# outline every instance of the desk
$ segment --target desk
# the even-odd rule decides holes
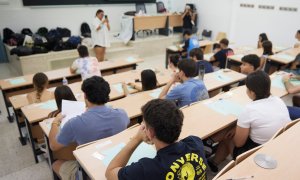
[[[299,152],[300,142],[299,134],[300,130],[300,123],[298,123],[280,135],[276,138],[268,142],[260,149],[240,163],[227,172],[218,179],[223,180],[238,177],[242,177],[249,176],[253,175],[255,180],[261,180],[270,179],[274,180],[289,179],[293,180],[299,179],[300,175],[299,167],[300,163],[300,156]],[[277,167],[274,169],[264,169],[260,167],[255,163],[253,159],[258,154],[266,154],[274,158],[277,162]]]
[[[3,95],[4,100],[8,115],[8,120],[13,123],[13,117],[9,111],[10,104],[9,103],[9,97],[15,95],[27,93],[33,90],[32,79],[34,75],[33,74],[27,75],[8,79],[0,80],[0,85]],[[110,72],[112,74],[117,73],[121,71],[128,70],[128,68],[135,69],[138,63],[144,61],[141,59],[122,59],[118,60],[101,62],[99,64],[102,74],[104,75]],[[81,81],[81,76],[78,74],[71,74],[68,67],[61,69],[50,71],[44,72],[48,76],[49,82],[49,87],[53,87],[61,84],[63,77],[67,78],[69,82],[74,82]]]
[[[205,54],[213,52],[212,51],[212,47],[215,42],[213,41],[205,40],[201,40],[200,42],[199,40],[200,47],[205,50],[204,51]],[[174,54],[178,54],[179,52],[179,50],[177,46],[175,45],[173,45],[166,48],[166,58],[165,60],[166,68],[168,68],[169,58],[170,55]],[[180,46],[184,46],[182,45],[184,44],[180,45]]]

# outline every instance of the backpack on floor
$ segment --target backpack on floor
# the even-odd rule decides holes
[[[88,24],[88,23],[85,22],[81,24],[81,35],[84,37],[91,37],[91,30]]]

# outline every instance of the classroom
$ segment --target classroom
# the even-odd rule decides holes
[[[300,132],[300,27],[296,20],[300,18],[300,1],[288,0],[86,0],[0,0],[0,180],[161,180],[267,180],[300,180],[299,162]]]

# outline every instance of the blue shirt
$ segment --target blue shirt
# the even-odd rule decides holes
[[[113,109],[106,106],[95,106],[97,107],[90,108],[84,113],[81,115],[71,119],[66,123],[60,131],[56,138],[57,138],[58,143],[62,144],[66,146],[71,143],[75,142],[79,145],[114,135],[126,129],[129,123],[129,119],[125,111],[121,109]]]
[[[179,107],[184,107],[182,106],[188,105],[192,103],[197,101],[202,100],[209,98],[209,96],[206,88],[203,82],[203,81],[196,79],[191,78],[180,84],[175,87],[166,95],[166,99],[170,100],[174,100],[177,101]]]
[[[215,61],[219,62],[219,67],[222,69],[224,69],[226,65],[227,57],[234,54],[233,50],[229,48],[225,49],[223,49],[218,52],[215,54],[214,55]]]
[[[194,136],[190,136],[180,141],[170,145],[157,151],[157,155],[152,159],[148,158],[142,158],[137,162],[125,167],[121,168],[118,173],[118,180],[143,180],[166,179],[172,179],[176,180],[181,179],[207,179],[206,168],[207,170],[207,163],[204,152],[204,147],[202,141],[199,137]]]
[[[200,74],[199,73],[199,71],[200,65],[204,65],[205,70],[205,74],[208,73],[214,72],[213,68],[210,62],[203,60],[199,60],[201,61],[197,61],[197,68],[196,75]]]
[[[189,53],[192,49],[197,48],[201,47],[200,46],[198,38],[196,36],[192,36],[192,37],[186,40],[185,39],[185,44],[183,48],[185,52],[186,50],[187,52],[187,57],[189,57]]]

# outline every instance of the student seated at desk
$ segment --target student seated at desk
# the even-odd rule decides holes
[[[174,72],[178,72],[178,64],[180,60],[180,56],[178,55],[172,55],[169,57],[169,61],[168,68],[169,68]]]
[[[159,96],[160,99],[165,99],[172,100],[177,102],[179,107],[182,107],[198,101],[203,100],[209,98],[208,92],[202,80],[194,79],[193,77],[195,76],[196,72],[196,64],[193,60],[189,59],[182,59],[178,64],[178,66],[179,72],[173,75],[171,79],[163,89]],[[178,82],[182,83],[176,86],[169,92],[169,90],[173,84]]]
[[[197,67],[196,72],[196,76],[198,76],[199,72],[199,68],[202,64],[203,65],[205,69],[205,73],[210,73],[214,71],[212,66],[208,61],[204,60],[203,51],[199,48],[194,48],[196,49],[192,49],[189,54],[191,59],[193,59],[196,63]]]
[[[274,54],[273,50],[273,46],[271,41],[266,40],[266,42],[265,40],[262,44],[263,51],[263,55],[261,56],[261,60],[259,69],[262,70],[264,70],[264,67],[266,63],[268,56],[270,56]],[[272,62],[267,62],[270,63],[271,65],[275,64]]]
[[[105,175],[108,180],[126,179],[131,180],[143,180],[166,179],[199,179],[203,180],[207,179],[206,168],[207,170],[207,165],[204,153],[203,141],[199,137],[193,136],[189,136],[179,141],[178,138],[180,135],[183,123],[183,113],[176,106],[173,102],[165,100],[156,99],[149,102],[141,108],[144,120],[138,132],[114,158],[108,166]],[[156,155],[153,159],[147,158],[143,158],[138,161],[127,166],[128,161],[135,150],[142,142],[145,142],[154,145],[157,151]]]
[[[294,47],[296,48],[300,48],[300,31],[299,29],[296,33],[295,38],[296,38],[298,42],[295,43]]]
[[[184,45],[181,49],[180,47],[179,50],[181,53],[183,57],[189,57],[189,53],[192,49],[197,48],[201,47],[200,46],[198,39],[196,36],[192,36],[192,32],[189,30],[185,30],[183,34],[184,38]]]
[[[53,93],[47,90],[48,84],[48,78],[46,74],[39,72],[40,73],[36,73],[33,77],[33,81],[34,91],[30,93],[27,94],[27,97],[29,104],[36,103],[38,103],[50,100],[51,99],[53,99]]]
[[[295,75],[300,75],[300,52],[296,57],[294,61],[284,69],[283,70],[283,71],[294,74]]]
[[[54,90],[54,95],[57,107],[57,110],[56,110],[52,112],[48,115],[48,118],[52,118],[57,116],[60,112],[61,113],[62,104],[62,100],[64,100],[77,101],[72,91],[69,86],[63,85],[56,87],[55,92]]]
[[[268,41],[269,40],[266,33],[261,33],[259,36],[258,44],[257,47],[258,49],[264,47],[262,45],[264,41]]]
[[[49,135],[49,140],[51,151],[57,151],[70,144],[75,143],[79,145],[87,143],[114,135],[126,129],[129,123],[129,119],[125,111],[121,109],[114,109],[105,105],[109,99],[110,88],[108,83],[102,77],[94,76],[83,81],[81,89],[83,92],[87,108],[86,112],[81,115],[71,119],[61,128],[60,127],[61,119],[62,121],[64,115],[58,114],[52,123]],[[74,180],[76,177],[76,173],[78,169],[78,165],[76,161],[71,161],[57,160],[51,165],[54,171],[62,180]]]
[[[140,91],[145,91],[152,90],[157,88],[157,80],[156,75],[154,71],[150,69],[146,69],[148,70],[143,70],[141,73],[141,81],[140,81],[142,85],[142,89],[134,83],[129,83],[128,85],[135,89],[139,90]],[[126,96],[129,94],[130,94],[125,83],[122,83],[122,87]]]
[[[255,71],[247,76],[245,83],[247,88],[246,92],[249,98],[253,100],[253,102],[249,103],[238,117],[236,128],[223,131],[212,137],[213,141],[218,141],[220,142],[214,158],[208,161],[209,165],[214,172],[218,171],[217,165],[224,161],[228,154],[232,153],[234,160],[239,155],[249,150],[267,142],[278,130],[282,128],[291,121],[289,115],[287,108],[283,101],[278,97],[272,96],[270,91],[271,87],[271,81],[269,75],[262,71]]]
[[[250,54],[245,56],[241,59],[242,63],[240,67],[242,75],[243,74],[248,75],[259,69],[260,65],[260,58],[255,54]],[[241,80],[243,81],[240,81],[238,85],[240,86],[245,85],[245,80]]]
[[[75,60],[70,68],[71,73],[76,73],[81,74],[82,80],[84,80],[90,77],[95,76],[101,76],[101,74],[98,61],[96,57],[90,57],[89,54],[88,49],[86,46],[82,45],[80,45],[77,49],[80,58],[79,58]]]
[[[217,52],[211,57],[210,61],[215,61],[219,63],[218,67],[222,69],[224,69],[226,65],[227,57],[234,54],[233,50],[230,48],[228,48],[229,43],[228,39],[225,38],[220,41],[221,50]]]

